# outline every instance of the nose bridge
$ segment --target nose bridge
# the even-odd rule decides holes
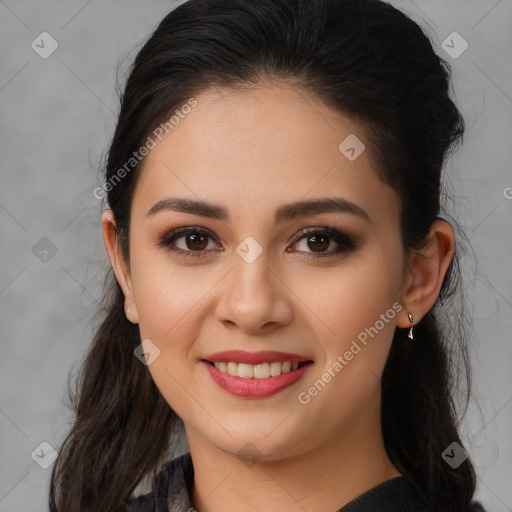
[[[241,311],[245,310],[252,304],[251,308],[258,307],[265,307],[265,303],[271,301],[273,296],[271,272],[268,265],[269,261],[269,253],[254,237],[248,236],[236,247],[236,256],[234,256],[231,295],[238,303]]]
[[[291,310],[284,292],[285,288],[279,285],[279,279],[275,276],[275,272],[269,266],[270,253],[253,236],[248,236],[237,246],[233,255],[233,262],[227,286],[222,295],[217,311],[218,319],[236,324],[242,329],[248,331],[256,331],[264,325],[272,322],[277,323],[286,322],[290,317]]]

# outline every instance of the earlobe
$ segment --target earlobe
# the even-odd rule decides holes
[[[132,307],[128,307],[125,312],[127,318],[131,323],[136,324],[138,323],[138,315],[135,307],[134,306]]]
[[[405,283],[401,302],[404,307],[402,314],[397,319],[397,326],[404,328],[411,328],[411,323],[408,313],[413,316],[414,324],[418,323],[421,319],[434,305],[438,297],[445,276],[455,252],[455,242],[453,230],[448,222],[441,220],[436,220],[431,226],[428,242],[423,248],[411,251],[408,274]]]
[[[127,265],[121,253],[118,242],[116,224],[112,209],[106,209],[102,216],[102,226],[104,242],[108,256],[117,280],[123,292],[125,299],[125,310],[128,320],[133,323],[138,323],[138,317],[133,294],[133,289],[131,276]]]

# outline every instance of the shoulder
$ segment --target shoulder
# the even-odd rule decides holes
[[[154,512],[156,508],[155,503],[154,494],[152,491],[151,493],[143,495],[131,500],[127,505],[126,512]]]
[[[132,499],[127,505],[126,512],[155,512],[156,510],[163,512],[168,512],[171,498],[173,503],[179,503],[185,505],[189,502],[190,487],[193,480],[193,468],[190,453],[186,453],[168,462],[156,476],[153,482],[151,492]]]
[[[432,509],[425,498],[423,493],[413,480],[405,475],[401,475],[380,484],[355,499],[341,508],[338,512],[437,512]],[[471,502],[469,512],[486,512],[479,502]]]
[[[193,468],[190,454],[188,453],[169,461],[155,478],[151,492],[133,499],[128,504],[126,512],[169,512],[171,506],[175,510],[186,510],[191,507],[190,492],[193,480]],[[425,499],[422,492],[412,479],[404,475],[402,475],[384,482],[366,492],[341,508],[338,512],[434,512]],[[486,512],[480,502],[474,500],[470,505],[469,512]]]
[[[432,512],[429,508],[427,503],[419,489],[411,479],[404,475],[401,475],[384,482],[374,487],[347,504],[337,512]]]

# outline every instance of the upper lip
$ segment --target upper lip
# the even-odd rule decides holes
[[[284,362],[288,361],[293,362],[304,362],[309,361],[312,359],[295,354],[284,352],[267,350],[255,352],[252,352],[240,350],[228,350],[210,354],[204,357],[204,360],[212,362],[230,362],[243,363],[255,365],[267,362]]]

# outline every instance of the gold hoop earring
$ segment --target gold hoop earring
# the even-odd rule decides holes
[[[409,331],[408,336],[412,341],[413,337],[413,316],[409,313],[408,312],[408,316],[410,323],[411,321],[411,326]]]

